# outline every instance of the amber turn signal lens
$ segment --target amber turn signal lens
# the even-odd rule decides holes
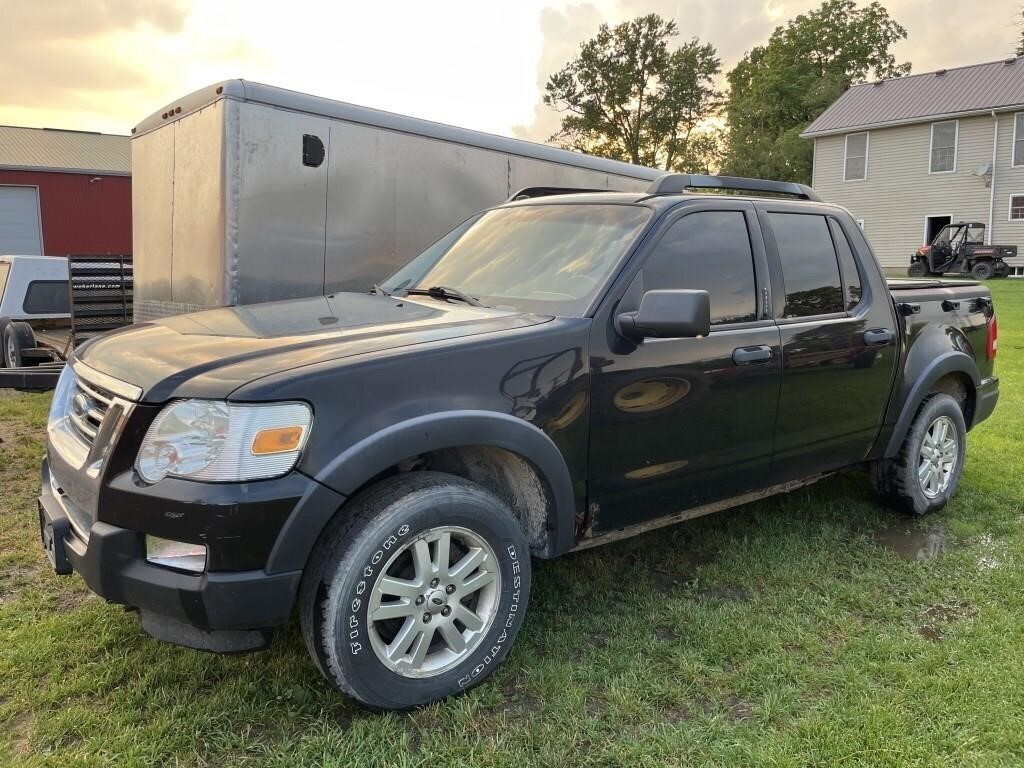
[[[254,437],[251,452],[255,455],[261,455],[295,451],[300,445],[303,432],[303,427],[297,426],[276,428],[265,429],[258,432]]]

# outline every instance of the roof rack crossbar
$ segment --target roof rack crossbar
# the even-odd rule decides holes
[[[808,186],[793,182],[785,182],[725,176],[671,173],[667,173],[656,179],[647,190],[649,195],[677,194],[692,190],[704,189],[776,194],[790,196],[810,201],[821,202],[821,198]]]
[[[546,186],[542,187],[530,187],[524,188],[512,194],[506,202],[529,199],[540,197],[567,194],[601,192],[615,191],[606,189],[578,188]]]

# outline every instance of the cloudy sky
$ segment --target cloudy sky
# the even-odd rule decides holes
[[[613,24],[653,10],[678,22],[682,39],[695,36],[716,46],[727,69],[787,19],[818,6],[818,0],[451,0],[441,2],[319,0],[0,0],[0,123],[123,133],[158,108],[190,91],[227,78],[242,77],[346,101],[501,134],[544,141],[558,125],[558,117],[539,102],[547,75],[562,66],[603,20]],[[900,61],[911,60],[915,72],[992,60],[1012,54],[1019,31],[1020,0],[882,0],[893,16],[909,30],[909,38],[895,49]]]

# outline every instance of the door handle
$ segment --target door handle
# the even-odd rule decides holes
[[[894,337],[892,330],[884,329],[873,329],[866,331],[863,335],[864,343],[869,346],[884,346],[892,343]]]
[[[737,365],[747,365],[768,362],[772,357],[772,351],[771,347],[764,345],[759,346],[743,347],[735,349],[732,355],[733,362]]]

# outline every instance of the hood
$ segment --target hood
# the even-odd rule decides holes
[[[142,401],[161,402],[171,397],[187,396],[222,398],[241,386],[264,376],[330,360],[383,352],[408,346],[530,326],[549,321],[550,317],[445,302],[424,297],[395,298],[372,294],[340,293],[329,296],[217,309],[167,318],[131,327],[96,338],[78,350],[75,356],[91,368],[143,388]]]

